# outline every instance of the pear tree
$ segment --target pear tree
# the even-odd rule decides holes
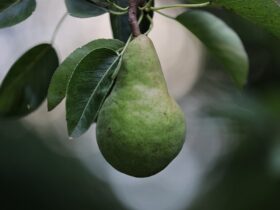
[[[4,119],[14,119],[26,116],[33,112],[47,99],[48,110],[52,112],[65,98],[66,118],[69,137],[76,138],[83,135],[95,122],[97,143],[105,159],[116,169],[126,174],[137,177],[146,177],[151,176],[161,171],[178,155],[185,141],[186,129],[186,120],[180,107],[170,95],[163,75],[159,59],[149,34],[157,22],[153,20],[153,14],[157,13],[178,22],[194,34],[217,59],[223,65],[226,72],[238,88],[242,88],[247,82],[249,63],[247,54],[239,37],[227,24],[206,9],[214,7],[229,10],[261,26],[276,36],[280,38],[280,12],[279,3],[274,0],[246,0],[242,1],[226,0],[195,0],[189,1],[183,0],[178,3],[170,3],[166,5],[157,6],[158,0],[65,0],[67,12],[58,23],[51,42],[35,46],[22,55],[12,66],[0,86],[0,117]],[[60,63],[53,42],[59,29],[68,15],[79,18],[92,18],[109,12],[113,38],[93,40],[75,50],[64,60]],[[27,19],[36,8],[36,0],[3,0],[0,4],[0,28],[10,27]],[[164,9],[182,8],[182,13],[175,17],[166,14]]]

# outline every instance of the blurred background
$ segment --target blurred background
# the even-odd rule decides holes
[[[222,69],[223,67],[205,50],[201,44],[191,33],[174,21],[155,14],[154,20],[155,26],[150,35],[153,40],[159,55],[170,92],[182,107],[187,119],[187,134],[185,146],[178,157],[162,172],[149,178],[134,178],[118,172],[105,161],[98,149],[95,137],[95,125],[80,139],[69,140],[67,135],[64,103],[48,114],[45,102],[36,112],[21,120],[0,120],[0,209],[34,209],[117,210],[275,210],[280,210],[280,58],[280,41],[254,24],[223,10],[211,9],[209,11],[220,17],[239,34],[249,55],[250,61],[250,73],[248,83],[243,91],[237,90]],[[63,0],[38,0],[38,5],[34,14],[24,22],[13,27],[0,30],[0,82],[14,61],[29,48],[39,43],[50,42],[55,26],[66,11]],[[75,49],[94,39],[112,37],[108,14],[93,18],[81,19],[68,16],[59,31],[55,43],[61,61]],[[180,12],[172,10],[166,13],[173,15]]]

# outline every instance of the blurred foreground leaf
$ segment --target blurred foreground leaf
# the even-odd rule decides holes
[[[94,176],[84,165],[81,161],[73,157],[73,155],[60,143],[61,141],[57,136],[53,135],[51,130],[46,130],[44,136],[40,136],[34,132],[33,126],[25,122],[25,124],[14,121],[6,122],[0,122],[0,169],[1,167],[0,179],[1,209],[6,210],[32,209],[49,210],[81,210],[79,209],[88,210],[124,210],[126,209],[118,200],[113,193],[108,184]]]
[[[208,108],[211,118],[220,120],[221,125],[227,125],[227,130],[223,129],[225,133],[223,141],[224,147],[222,153],[214,166],[203,179],[200,191],[188,209],[189,210],[249,210],[247,209],[262,210],[267,209],[274,210],[278,210],[280,203],[279,197],[280,191],[280,132],[279,128],[280,122],[280,105],[279,88],[278,93],[274,95],[270,95],[271,99],[263,103],[263,101],[254,99],[252,95],[247,95],[243,97],[232,97],[231,100],[222,101],[218,100]],[[275,109],[276,103],[278,107]]]

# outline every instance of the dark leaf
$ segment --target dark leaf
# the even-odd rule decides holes
[[[16,3],[18,0],[2,0],[0,3],[0,12],[5,9]]]
[[[104,49],[98,49],[93,51],[89,54],[81,61],[73,75],[70,81],[69,86],[67,91],[66,102],[66,110],[68,130],[70,136],[74,137],[78,137],[84,133],[91,125],[96,118],[99,110],[102,105],[112,86],[114,81],[112,76],[117,70],[119,66],[120,57],[115,51],[108,49],[102,48]]]
[[[176,19],[199,38],[203,42],[210,52],[214,54],[224,65],[226,70],[231,76],[235,82],[239,87],[243,86],[247,82],[248,68],[249,68],[248,59],[246,52],[240,39],[236,33],[230,28],[221,20],[213,15],[207,12],[201,11],[188,11],[178,16]]]
[[[49,83],[54,72],[58,65],[58,58],[56,53],[52,46],[48,44],[41,44],[31,49],[27,52],[13,65],[8,73],[5,78],[0,88],[0,117],[17,117],[24,116],[30,113],[36,109],[44,100],[46,96]]]
[[[1,3],[0,4],[0,28],[8,27],[16,24],[23,21],[31,15],[35,9],[36,5],[36,1],[34,0],[16,0],[18,1],[10,0],[6,0]]]
[[[77,49],[66,58],[63,62],[58,68],[54,74],[52,79],[51,82],[48,93],[48,109],[51,110],[57,106],[64,98],[66,94],[67,87],[73,73],[76,69],[79,64],[84,57],[94,50],[101,48],[107,48],[116,51],[123,47],[124,45],[121,41],[117,40],[109,39],[98,39],[100,40],[95,40],[87,44],[82,47]]]
[[[97,6],[105,8],[107,8],[112,4],[108,1],[100,0],[88,0],[90,1],[97,5]]]
[[[65,0],[65,3],[68,11],[70,15],[75,17],[82,18],[86,18],[98,16],[103,14],[107,12],[108,11],[104,8],[99,6],[93,2],[92,2],[85,0]]]

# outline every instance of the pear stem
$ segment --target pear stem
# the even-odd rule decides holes
[[[143,3],[143,0],[129,0],[129,4],[128,15],[129,22],[131,29],[133,37],[137,37],[137,36],[141,35],[141,33],[139,25],[137,19],[137,14],[138,6]]]

